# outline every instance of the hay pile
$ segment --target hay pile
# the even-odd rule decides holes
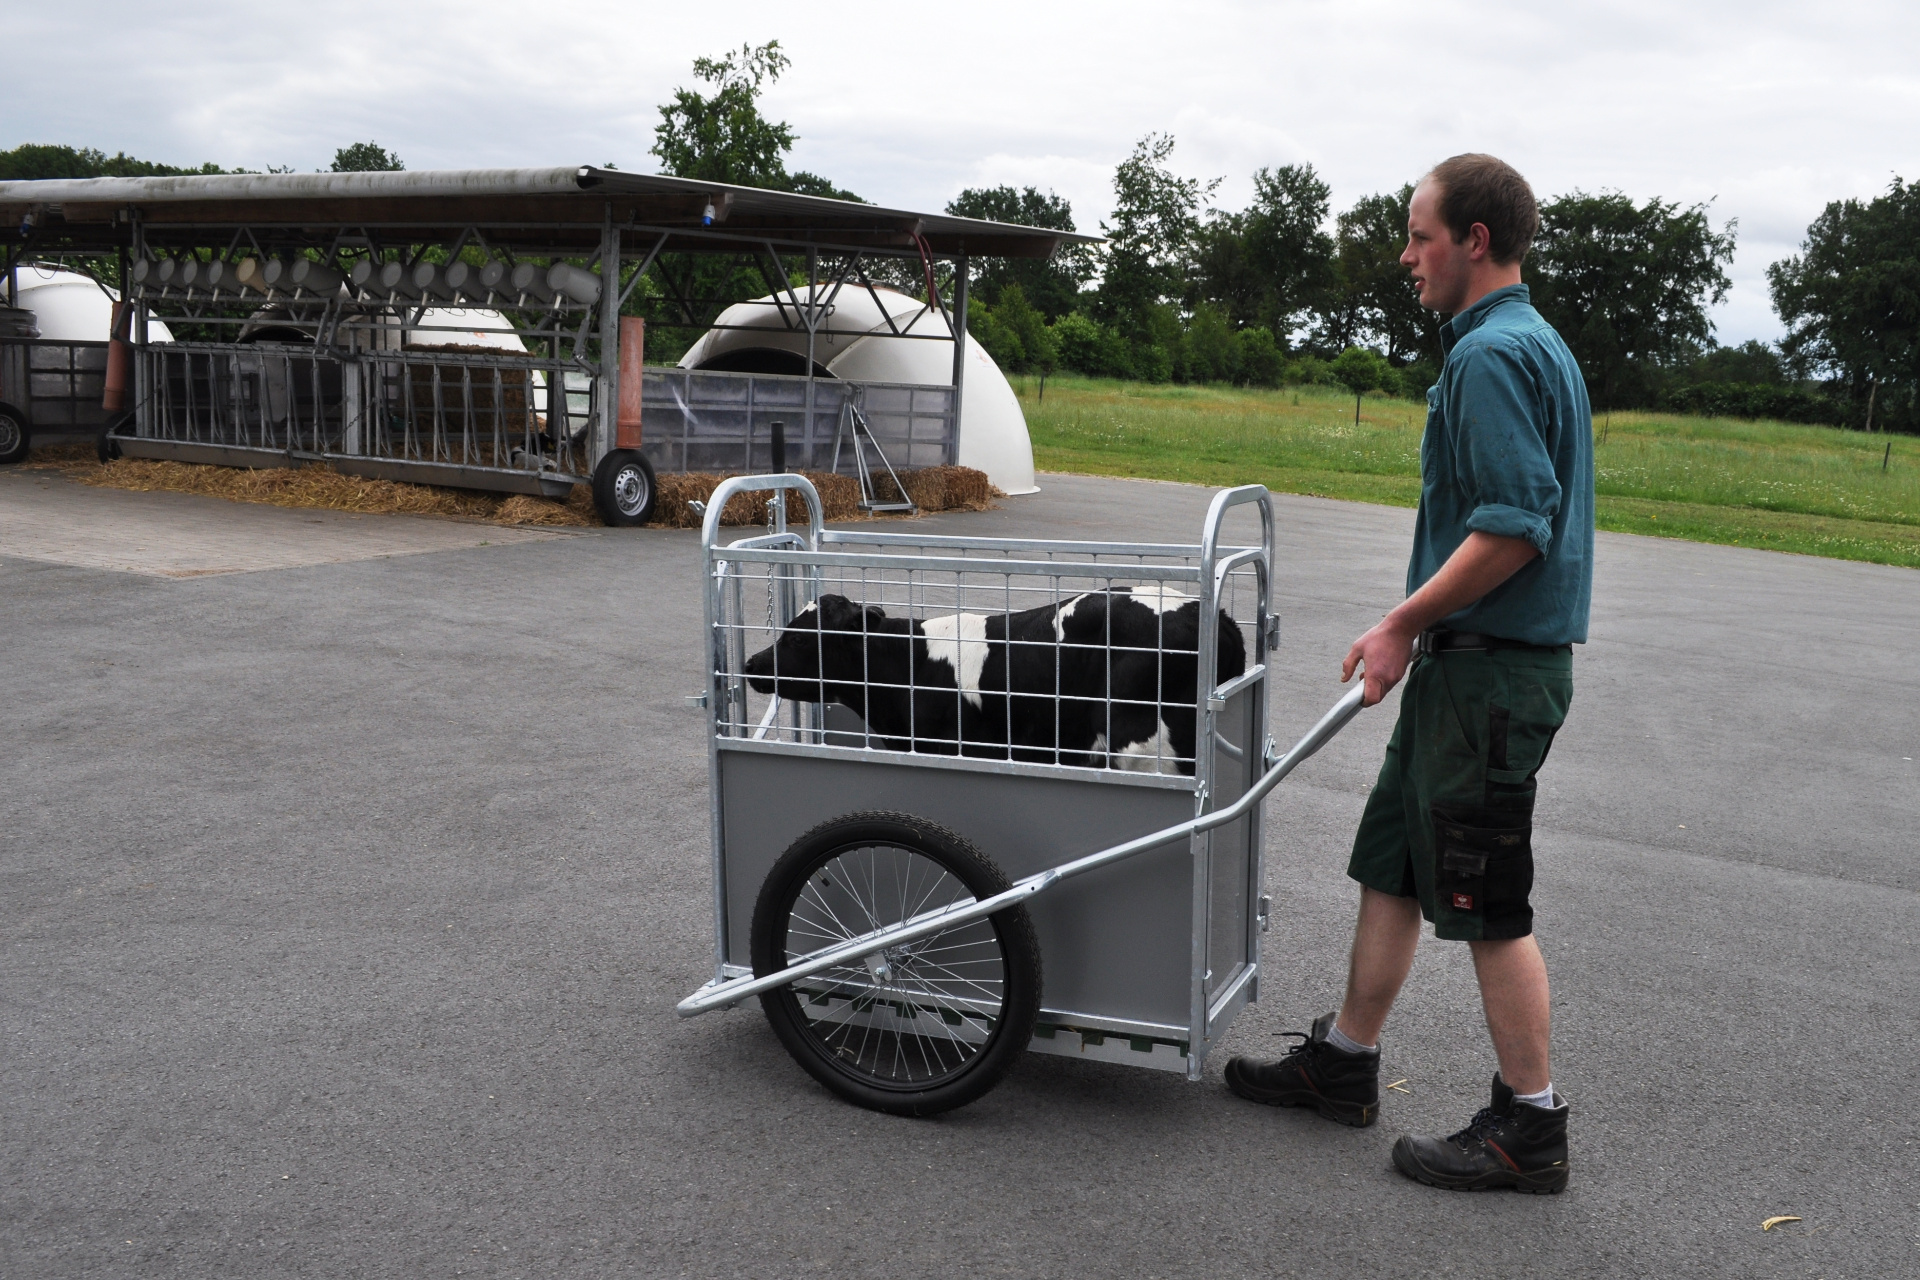
[[[577,484],[565,501],[527,495],[506,495],[342,475],[325,464],[253,470],[124,457],[102,466],[92,443],[35,448],[24,467],[59,471],[86,485],[136,491],[190,492],[241,502],[373,514],[418,514],[510,525],[589,528],[600,524],[588,486]],[[906,472],[901,480],[921,511],[989,510],[1000,493],[981,471],[947,465]],[[708,499],[725,476],[703,473],[659,475],[654,525],[692,529],[701,523],[688,504]],[[858,510],[859,488],[854,477],[809,471],[830,522],[874,518]],[[728,525],[763,525],[767,518],[767,494],[736,494],[722,517]],[[892,485],[881,479],[882,500],[889,498]]]
[[[586,486],[577,486],[565,502],[535,496],[496,494],[343,475],[324,465],[253,470],[124,457],[102,466],[90,445],[35,450],[30,464],[59,470],[83,484],[134,491],[164,491],[194,493],[242,502],[359,513],[430,515],[508,525],[586,527],[600,524]]]
[[[900,480],[920,511],[989,510],[995,498],[1004,497],[979,470],[957,466],[941,466],[904,472]],[[702,519],[688,506],[693,501],[705,502],[726,476],[713,473],[686,473],[660,475],[654,523],[677,528],[699,528]],[[820,494],[826,521],[842,521],[875,518],[859,510],[859,485],[854,477],[822,472],[802,472]],[[758,525],[767,522],[768,494],[736,494],[729,502],[721,520],[724,525]],[[881,501],[898,500],[890,480],[882,474],[876,485]],[[801,513],[790,508],[789,518],[798,521]]]

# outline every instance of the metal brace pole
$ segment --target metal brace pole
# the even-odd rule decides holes
[[[589,475],[615,446],[619,396],[620,230],[614,220],[612,203],[607,203],[605,210],[600,255],[601,276],[600,359],[599,385],[589,464]],[[565,395],[563,374],[560,394]]]
[[[967,335],[967,317],[969,293],[969,260],[963,246],[958,261],[958,280],[956,293],[954,322],[955,340],[953,371],[953,453],[947,462],[956,464],[960,455],[961,437],[961,414]]]

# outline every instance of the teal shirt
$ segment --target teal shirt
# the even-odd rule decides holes
[[[1428,391],[1428,416],[1421,446],[1422,491],[1407,582],[1409,596],[1431,578],[1473,530],[1528,540],[1542,553],[1481,599],[1440,622],[1443,627],[1546,646],[1587,641],[1594,537],[1594,481],[1590,405],[1581,372],[1563,340],[1530,304],[1527,285],[1513,285],[1494,291],[1453,317],[1441,330],[1445,361],[1438,384]]]

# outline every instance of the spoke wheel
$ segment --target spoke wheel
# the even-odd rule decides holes
[[[803,1068],[840,1096],[861,1106],[897,1114],[930,1115],[964,1105],[991,1089],[1026,1049],[1040,1002],[1040,958],[1035,932],[1024,908],[1014,907],[899,946],[888,947],[761,996],[762,1005],[775,1032]],[[990,860],[952,831],[907,815],[862,812],[833,820],[802,836],[776,863],[760,891],[751,931],[755,973],[773,973],[807,955],[944,906],[973,901],[1007,888],[1007,879]]]

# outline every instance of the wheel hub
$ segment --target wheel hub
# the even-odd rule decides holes
[[[636,466],[621,469],[615,478],[614,491],[616,501],[622,511],[628,514],[636,513],[646,504],[646,486],[644,477]]]

